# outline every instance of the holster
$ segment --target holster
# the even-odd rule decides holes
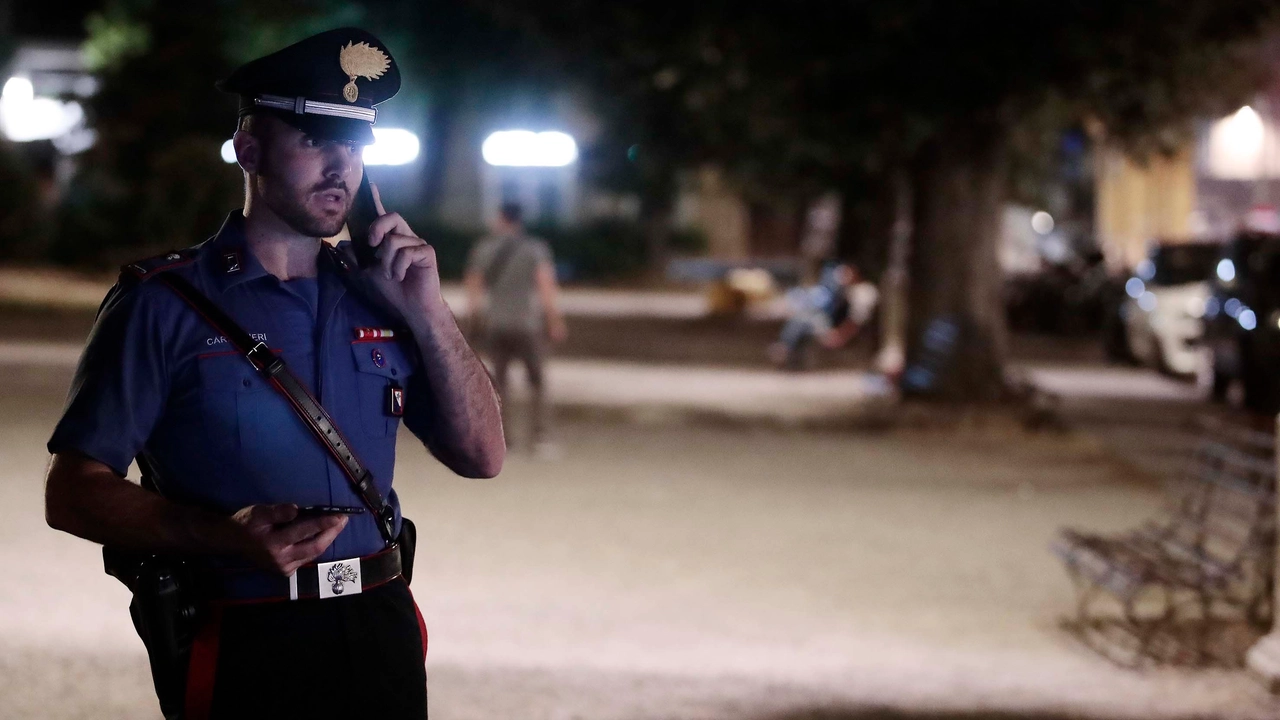
[[[163,715],[168,720],[180,719],[184,705],[187,675],[193,640],[206,614],[189,564],[179,559],[131,552],[111,547],[104,547],[103,552],[105,571],[126,585],[133,592],[130,613],[135,629],[147,649],[155,688]]]

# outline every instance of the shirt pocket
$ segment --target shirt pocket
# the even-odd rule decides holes
[[[197,361],[199,373],[201,403],[203,411],[203,421],[208,441],[216,447],[238,451],[242,460],[256,451],[273,435],[263,412],[264,401],[270,400],[262,394],[271,392],[271,387],[243,355],[235,351],[202,356]]]
[[[410,370],[408,358],[395,341],[380,340],[373,342],[352,342],[351,347],[356,370],[357,401],[361,409],[362,424],[366,434],[377,437],[393,436],[397,431],[400,418],[390,413],[391,387],[401,387],[401,408],[408,400],[403,394]]]

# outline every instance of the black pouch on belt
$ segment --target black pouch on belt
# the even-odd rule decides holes
[[[416,527],[413,522],[406,517],[401,517],[401,530],[395,540],[400,549],[402,574],[407,584],[411,583],[417,538]]]

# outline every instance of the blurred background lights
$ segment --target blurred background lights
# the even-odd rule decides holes
[[[578,156],[577,144],[572,137],[562,132],[548,131],[535,133],[527,130],[496,131],[487,137],[482,146],[482,156],[488,164],[496,166],[539,167],[563,167],[575,162]]]
[[[1241,311],[1237,317],[1237,321],[1244,330],[1250,331],[1256,328],[1257,324],[1257,318],[1255,312],[1251,309],[1246,308]]]
[[[1217,263],[1216,272],[1219,279],[1223,282],[1229,283],[1235,279],[1236,273],[1234,262],[1228,258],[1224,258]]]
[[[1153,280],[1156,269],[1154,262],[1149,259],[1143,259],[1135,268],[1136,275],[1143,280],[1148,281]]]
[[[1040,211],[1033,214],[1031,221],[1032,226],[1035,231],[1040,234],[1048,234],[1054,229],[1055,225],[1053,218],[1048,212]]]
[[[363,155],[365,165],[404,165],[418,158],[420,151],[420,142],[418,136],[408,130],[397,128],[373,128],[375,142],[365,148]]]
[[[1125,288],[1128,295],[1133,298],[1136,299],[1142,296],[1145,291],[1145,285],[1142,280],[1136,277],[1131,277],[1126,283]]]
[[[6,81],[0,94],[0,130],[8,140],[19,142],[54,139],[65,135],[82,122],[84,116],[81,106],[75,102],[62,102],[54,99],[34,97],[34,88],[30,80],[24,77],[11,77]]]
[[[1157,299],[1153,292],[1147,291],[1142,294],[1137,300],[1137,303],[1142,310],[1149,312],[1154,311],[1157,306]]]
[[[373,128],[375,142],[365,148],[363,152],[364,165],[403,165],[414,161],[420,154],[420,141],[416,134],[404,129],[394,128]],[[221,145],[221,156],[224,162],[229,163],[237,162],[233,141],[229,139]]]

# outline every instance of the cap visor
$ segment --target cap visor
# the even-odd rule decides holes
[[[281,113],[274,114],[288,124],[301,130],[309,135],[320,139],[353,142],[368,145],[374,142],[371,123],[361,120],[311,114]]]

